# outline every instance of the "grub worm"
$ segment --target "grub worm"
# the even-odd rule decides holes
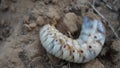
[[[48,52],[53,55],[64,60],[77,63],[84,63],[89,61],[95,58],[100,52],[105,41],[105,28],[100,20],[94,19],[95,20],[90,20],[86,15],[83,19],[82,28],[80,33],[80,37],[79,35],[78,39],[73,39],[68,37],[64,35],[55,28],[55,27],[48,24],[42,27],[40,31],[40,39],[43,46],[47,51]]]

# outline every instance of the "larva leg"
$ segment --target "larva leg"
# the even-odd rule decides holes
[[[80,57],[78,61],[75,63],[84,63],[82,62],[83,60],[83,55],[81,55],[80,51],[79,54],[80,52],[79,57]]]
[[[41,33],[41,35],[40,39],[44,39],[41,41],[46,41],[44,40],[48,37],[45,37],[48,35],[49,31],[47,30],[43,33]]]
[[[55,54],[58,53],[59,49],[60,50],[61,45],[57,44],[59,45],[55,45],[51,51],[51,53]]]
[[[74,50],[73,53],[74,58],[74,62],[78,62],[78,59],[82,58],[78,56],[80,55],[77,50]]]
[[[62,58],[65,59],[69,57],[70,55],[70,51],[68,46],[66,45],[62,46],[62,48],[63,52],[64,50]]]
[[[60,50],[62,46],[61,47],[60,43],[58,39],[54,39],[53,44],[53,48],[50,52],[50,53],[54,53],[55,54]]]
[[[95,50],[89,49],[89,58],[93,58],[91,59],[95,58]]]
[[[87,17],[85,16],[83,20],[82,29],[80,35],[78,39],[74,40],[70,38],[69,38],[58,31],[55,27],[48,24],[43,27],[40,32],[40,39],[43,46],[47,51],[48,52],[54,55],[59,58],[72,62],[79,63],[84,63],[89,61],[95,58],[100,52],[105,41],[105,28],[102,23],[98,20],[97,19],[91,20]]]
[[[62,54],[63,52],[60,46],[60,51],[59,49],[58,53],[55,54],[56,57],[62,58]]]
[[[51,51],[54,46],[52,43],[48,45],[46,49],[47,51]]]

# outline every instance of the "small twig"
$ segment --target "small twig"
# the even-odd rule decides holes
[[[110,9],[110,10],[114,10],[113,9],[110,5],[106,4],[106,7]]]
[[[117,10],[112,6],[108,3],[106,3],[108,2],[103,0],[103,3],[105,3],[105,5],[108,9],[112,11],[117,12]],[[115,2],[114,0],[113,2]]]
[[[116,37],[116,38],[120,39],[118,35],[117,34],[109,21],[97,10],[94,6],[95,5],[93,5],[90,3],[89,3],[91,6],[95,11],[96,12],[97,12],[100,17],[101,15],[101,19],[102,17],[108,24],[108,25],[111,29]]]

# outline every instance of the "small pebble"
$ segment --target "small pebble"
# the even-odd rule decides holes
[[[58,14],[58,10],[55,8],[50,7],[47,13],[47,16],[51,18],[53,18],[57,20],[60,19],[60,15]]]
[[[28,25],[32,28],[35,28],[36,27],[36,23],[31,23]]]
[[[113,41],[112,46],[111,44],[111,49],[112,49],[120,53],[120,40],[117,40]]]
[[[29,19],[30,17],[29,16],[25,16],[24,20],[25,18],[25,23],[28,24],[30,24]]]
[[[97,59],[95,59],[85,64],[84,68],[105,68],[104,65]]]
[[[5,21],[3,18],[0,23],[0,25],[4,25]]]
[[[28,24],[24,24],[24,26],[28,28],[29,32],[30,31],[32,30]]]
[[[37,24],[40,26],[44,25],[45,23],[44,19],[42,18],[44,17],[38,16],[37,20]]]

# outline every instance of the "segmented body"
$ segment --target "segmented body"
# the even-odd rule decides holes
[[[78,39],[72,39],[64,35],[55,28],[55,27],[48,24],[42,27],[42,29],[40,31],[40,39],[43,46],[47,51],[48,52],[53,55],[64,60],[77,63],[84,63],[89,61],[95,58],[100,52],[104,43],[105,39],[105,29],[102,23],[98,20],[97,19],[91,20],[86,16],[85,16],[83,20],[83,22],[81,31],[80,35]]]

